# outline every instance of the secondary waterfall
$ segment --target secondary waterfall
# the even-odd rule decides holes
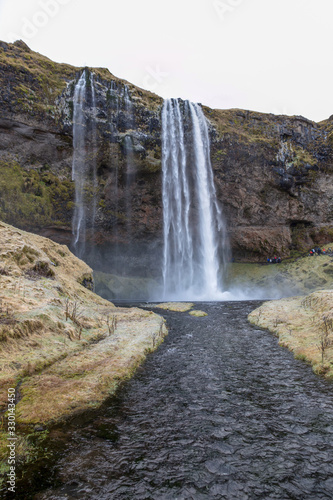
[[[187,101],[181,103],[175,99],[168,99],[164,103],[162,114],[162,150],[164,237],[163,273],[164,299],[175,300],[217,300],[223,298],[223,278],[229,257],[228,244],[225,226],[216,195],[210,158],[210,147],[207,123],[200,106]]]
[[[131,240],[132,233],[133,213],[132,200],[134,193],[134,189],[133,189],[136,176],[136,168],[134,156],[133,142],[132,135],[125,135],[123,142],[123,150],[125,155],[126,171],[125,175],[126,179],[125,187],[126,193],[125,199],[126,203],[126,208],[125,206],[126,214],[127,238]],[[125,115],[126,127],[131,132],[133,128],[134,112],[129,90],[127,85],[125,85],[123,91],[123,111]]]
[[[73,146],[72,179],[75,183],[75,203],[74,214],[72,223],[73,243],[77,251],[80,239],[85,240],[86,227],[85,210],[85,206],[83,198],[86,173],[86,150],[85,146],[86,138],[86,120],[84,112],[84,107],[86,99],[86,74],[84,70],[75,87],[73,103]]]
[[[91,131],[92,139],[92,166],[93,188],[92,211],[92,232],[94,235],[95,227],[95,223],[97,210],[96,199],[96,195],[98,187],[97,174],[97,138],[96,115],[96,96],[94,80],[94,75],[91,73],[90,78],[93,116]]]
[[[94,232],[94,226],[96,214],[96,196],[97,184],[96,161],[97,148],[96,145],[97,137],[95,113],[96,107],[96,101],[93,75],[84,70],[75,87],[73,99],[73,148],[72,179],[75,183],[75,206],[72,224],[73,244],[76,255],[82,257],[84,253],[85,249],[87,226],[87,219],[89,220],[92,233]],[[93,189],[87,189],[87,185],[90,180]],[[89,107],[89,98],[91,102]]]

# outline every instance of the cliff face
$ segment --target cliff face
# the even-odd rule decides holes
[[[237,110],[214,110],[204,107],[204,112],[210,124],[211,155],[217,192],[227,220],[234,257],[240,260],[264,260],[271,254],[289,255],[291,249],[299,249],[332,240],[332,228],[333,118],[318,124],[301,117],[288,117]],[[97,184],[93,186],[93,179],[88,179],[87,197],[87,255],[100,269],[102,261],[110,273],[128,271],[137,276],[155,276],[159,274],[163,224],[161,182],[161,112],[163,99],[115,77],[104,69],[90,69],[85,73],[94,77],[94,96],[88,87],[86,112],[95,125],[94,144],[87,142],[87,151],[92,151],[97,173]],[[71,224],[74,207],[74,187],[71,177],[73,154],[73,103],[75,84],[84,69],[56,63],[32,51],[22,42],[8,44],[1,42],[0,49],[0,219],[50,237],[62,243],[71,244]],[[93,192],[96,209],[94,231],[90,231],[92,209],[88,202]]]
[[[302,117],[290,117],[235,110],[225,111],[205,110],[215,127],[212,133],[212,160],[216,182],[229,224],[233,247],[235,256],[245,260],[259,260],[272,254],[288,255],[290,250],[306,248],[315,244],[322,244],[330,240],[332,219],[331,199],[333,193],[332,178],[333,166],[332,133],[333,119],[317,124]]]

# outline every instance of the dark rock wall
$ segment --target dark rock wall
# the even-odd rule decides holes
[[[330,142],[330,128],[333,124],[332,119],[318,125],[302,117],[277,116],[237,110],[224,111],[207,110],[207,116],[215,127],[211,129],[212,160],[219,197],[223,201],[224,209],[229,225],[234,258],[245,260],[261,260],[276,253],[283,257],[289,255],[291,250],[301,250],[315,244],[333,240],[331,203],[333,192],[332,180],[333,166],[333,152]]]

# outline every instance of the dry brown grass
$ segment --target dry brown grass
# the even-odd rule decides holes
[[[328,338],[333,340],[333,290],[322,290],[313,293],[305,297],[295,297],[268,302],[264,303],[261,307],[250,313],[248,318],[251,323],[268,329],[278,336],[280,345],[286,347],[292,351],[297,358],[309,361],[312,365],[315,372],[329,378],[333,379],[333,344],[326,346],[323,359],[321,346],[323,333],[326,324],[328,327]]]
[[[186,312],[190,310],[194,305],[193,303],[179,302],[169,302],[165,303],[161,303],[153,306],[162,309],[174,311],[179,312]]]
[[[189,314],[194,317],[203,317],[207,316],[207,313],[203,311],[199,310],[192,310],[194,311],[190,311]]]
[[[5,409],[8,386],[15,387],[18,381],[22,382],[20,388],[22,398],[17,406],[17,422],[27,424],[51,421],[64,418],[72,413],[101,403],[118,385],[121,380],[131,375],[148,352],[152,350],[161,342],[166,331],[160,317],[153,313],[135,308],[130,310],[116,307],[81,285],[83,277],[90,278],[92,269],[70,253],[67,247],[59,245],[49,240],[14,228],[0,222],[0,261],[4,261],[11,273],[0,276],[1,293],[0,334],[0,408]],[[31,280],[28,270],[33,270],[37,279]]]
[[[17,457],[22,462],[36,453],[34,446],[20,430],[23,425],[29,428],[38,423],[47,424],[65,419],[74,413],[97,407],[110,395],[114,393],[121,382],[130,377],[149,352],[155,349],[167,332],[162,318],[151,312],[138,309],[118,308],[82,286],[83,280],[91,278],[91,269],[71,254],[67,247],[59,245],[47,239],[19,230],[0,222],[0,262],[5,272],[0,273],[0,412],[6,412],[8,399],[7,388],[16,388],[20,382],[20,399],[16,407],[16,422],[18,426]],[[6,420],[3,416],[0,425],[0,458],[6,466],[7,448]]]

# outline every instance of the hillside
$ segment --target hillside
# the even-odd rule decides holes
[[[279,264],[255,264],[235,263],[230,265],[228,280],[229,287],[236,290],[251,297],[266,298],[278,298],[282,296],[300,295],[304,295],[316,290],[329,289],[333,289],[333,252],[329,254],[311,257],[309,254],[292,259],[286,260]],[[328,244],[328,248],[333,246],[332,244]]]
[[[166,332],[163,319],[158,315],[138,309],[117,308],[111,303],[94,294],[91,268],[71,254],[68,248],[42,237],[25,232],[1,222],[0,228],[0,411],[3,416],[7,409],[8,388],[16,389],[16,422],[20,429],[33,429],[36,424],[50,424],[87,409],[97,407],[109,396],[114,393],[120,382],[129,377],[143,360],[148,352],[154,350],[161,341]],[[25,431],[18,434],[17,450],[19,459],[27,456],[31,444]],[[2,424],[0,445],[2,458],[7,455],[6,427]]]

